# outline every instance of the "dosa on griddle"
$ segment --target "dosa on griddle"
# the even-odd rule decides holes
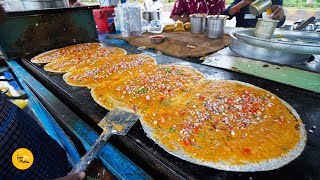
[[[128,71],[131,73],[137,68],[139,69],[149,65],[155,65],[157,61],[149,56],[143,55],[127,55],[125,56],[121,56],[115,57],[109,61],[95,61],[95,63],[77,68],[72,69],[70,72],[66,73],[63,77],[66,83],[70,85],[77,86],[86,86],[97,85],[105,81],[110,81],[118,76],[122,76],[116,78],[124,78],[124,73]]]
[[[294,159],[303,151],[306,141],[306,131],[299,116],[293,108],[285,102],[273,94],[267,91],[249,84],[235,81],[225,81],[227,80],[215,81],[210,80],[199,82],[196,89],[190,92],[186,92],[172,99],[170,104],[165,104],[159,101],[158,105],[147,109],[144,113],[141,123],[148,136],[169,153],[193,163],[224,170],[235,171],[262,171],[276,169],[286,164]]]
[[[96,87],[93,87],[91,93],[95,101],[104,107],[113,109],[120,104],[125,108],[139,112],[143,111],[147,108],[152,106],[160,100],[162,100],[165,104],[171,98],[191,89],[195,83],[205,78],[203,74],[188,66],[168,65],[159,65],[153,67],[145,68],[141,68],[136,72],[125,78],[122,78],[116,81],[107,82],[100,84]]]
[[[78,44],[61,48],[45,52],[36,56],[31,59],[31,62],[36,63],[47,63],[66,58],[71,56],[76,55],[80,52],[90,50],[94,50],[98,49],[102,47],[102,44],[98,43],[85,43],[83,44]]]
[[[87,51],[82,52],[84,53],[80,53],[75,56],[69,56],[56,61],[50,63],[44,66],[44,69],[47,71],[59,73],[64,73],[69,71],[73,69],[74,68],[76,69],[80,67],[85,67],[86,65],[90,66],[90,65],[95,63],[95,61],[101,61],[105,62],[112,61],[113,56],[125,55],[126,53],[127,52],[120,48],[100,48],[102,49]]]
[[[69,84],[79,86],[86,86],[91,88],[91,95],[96,102],[107,109],[113,109],[117,107],[124,108],[142,114],[141,124],[148,136],[167,152],[190,162],[218,169],[232,171],[264,171],[279,168],[296,158],[304,149],[306,142],[306,131],[298,114],[291,106],[272,93],[252,85],[236,81],[220,80],[204,80],[204,75],[190,67],[170,65],[156,65],[155,60],[150,57],[145,57],[141,59],[123,59],[125,55],[106,59],[100,58],[81,65],[74,63],[69,73],[64,75],[64,80]]]

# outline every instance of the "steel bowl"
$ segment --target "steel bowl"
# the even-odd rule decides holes
[[[153,36],[149,36],[151,43],[156,44],[160,44],[164,42],[166,37],[163,35],[151,35]]]

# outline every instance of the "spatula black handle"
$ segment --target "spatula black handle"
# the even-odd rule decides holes
[[[99,137],[94,144],[81,159],[73,168],[70,173],[76,173],[80,171],[84,171],[87,167],[92,161],[99,152],[104,146],[108,140],[111,136],[111,131],[112,130],[108,131],[105,130]]]

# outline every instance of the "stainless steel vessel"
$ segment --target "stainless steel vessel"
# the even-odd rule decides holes
[[[266,39],[271,39],[272,36],[279,22],[278,20],[266,19],[259,18],[256,24],[255,31],[254,29],[253,35],[256,37],[260,37]]]
[[[250,13],[256,16],[257,16],[262,13],[266,11],[268,8],[272,6],[272,1],[270,0],[258,0],[254,1],[251,5],[250,3],[249,9]]]
[[[21,0],[21,1],[23,5],[25,10],[37,10],[53,8],[62,8],[70,6],[67,0]]]
[[[206,19],[204,15],[200,14],[192,14],[188,16],[190,17],[191,30],[191,33],[194,34],[200,34],[204,32],[205,27],[205,23]]]
[[[228,16],[220,15],[219,16],[215,15],[211,15],[206,17],[207,19],[207,37],[210,38],[222,38],[224,35],[224,31],[226,20]]]
[[[143,11],[142,13],[143,19],[147,20],[149,22],[153,20],[160,20],[160,11]]]

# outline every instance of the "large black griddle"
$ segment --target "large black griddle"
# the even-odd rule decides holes
[[[111,143],[152,176],[156,179],[168,178],[173,179],[273,179],[320,179],[320,94],[315,93],[308,91],[243,74],[215,68],[199,64],[202,63],[195,59],[190,59],[182,60],[164,55],[159,55],[150,51],[144,51],[148,54],[154,57],[158,62],[158,64],[179,64],[188,65],[215,79],[222,79],[237,80],[249,83],[270,91],[289,103],[300,115],[308,131],[313,126],[319,127],[312,133],[308,133],[308,139],[306,148],[299,157],[287,165],[279,169],[265,172],[244,173],[230,172],[218,170],[190,163],[169,154],[147,137],[141,127],[140,123],[136,123],[125,137],[115,136],[111,137]],[[30,62],[31,56],[24,59],[16,59],[38,80],[79,116],[101,134],[101,130],[97,125],[108,111],[97,104],[91,97],[89,89],[85,88],[69,86],[64,81],[61,74],[47,72],[43,69],[43,65],[37,65]],[[135,47],[126,44],[118,47],[124,48],[129,54],[140,53]]]

